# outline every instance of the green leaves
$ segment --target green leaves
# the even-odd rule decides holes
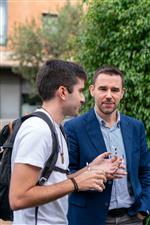
[[[125,97],[120,106],[121,111],[143,121],[146,127],[149,146],[150,146],[150,0],[92,0],[89,4],[89,9],[83,20],[84,29],[77,38],[78,51],[76,56],[79,61],[86,69],[89,73],[89,78],[93,77],[93,72],[100,66],[104,64],[111,64],[120,68],[124,72],[125,76],[127,92],[126,91]],[[93,105],[93,102],[87,91],[87,105],[85,105],[83,111],[86,111],[89,107]]]
[[[58,58],[69,59],[73,57],[74,51],[74,38],[78,35],[79,27],[79,22],[82,15],[82,7],[79,5],[71,5],[68,0],[66,5],[58,13],[58,15],[52,15],[50,12],[42,18],[40,18],[40,23],[33,18],[32,21],[27,21],[23,24],[19,24],[15,25],[13,34],[10,38],[11,48],[13,53],[11,57],[15,60],[19,61],[19,67],[12,69],[16,72],[20,74],[28,80],[29,80],[34,87],[35,80],[38,69],[41,64],[48,59],[53,58]],[[33,87],[33,91],[35,94],[35,90]]]

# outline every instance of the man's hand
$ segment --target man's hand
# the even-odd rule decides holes
[[[144,216],[138,212],[136,215],[138,219],[143,220],[144,220],[145,216]]]
[[[125,166],[121,157],[117,156],[112,156],[111,158],[111,153],[109,152],[105,152],[97,157],[89,164],[91,168],[93,168],[97,166],[99,166],[99,170],[101,170],[105,172],[107,179],[116,179],[121,178],[127,174],[125,170]]]
[[[138,212],[136,215],[138,219],[143,220],[145,219],[146,215],[141,214],[143,213]]]
[[[75,179],[80,191],[92,190],[96,190],[100,192],[102,192],[105,188],[104,182],[106,182],[106,178],[105,173],[99,170],[94,169],[94,170],[92,169],[88,169],[90,170],[86,171],[75,177]]]

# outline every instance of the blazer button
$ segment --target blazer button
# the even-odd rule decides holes
[[[107,182],[110,186],[112,183],[112,181],[110,180]]]

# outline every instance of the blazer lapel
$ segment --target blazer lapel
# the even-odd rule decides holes
[[[132,136],[133,132],[132,131],[132,127],[131,127],[129,122],[128,122],[127,118],[125,118],[122,114],[121,117],[121,130],[124,144],[126,155],[127,163],[128,167],[128,171],[131,171],[131,167],[132,163],[131,161],[132,157],[131,157],[133,149],[132,140]]]
[[[102,134],[98,121],[95,114],[94,110],[91,110],[87,115],[87,117],[85,119],[85,128],[88,134],[90,140],[95,147],[97,152],[99,153],[97,154],[100,154],[107,151],[106,148]]]

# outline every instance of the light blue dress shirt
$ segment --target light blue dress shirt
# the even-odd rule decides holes
[[[107,151],[112,153],[113,155],[117,155],[122,157],[124,160],[125,166],[127,162],[126,159],[126,155],[123,140],[121,131],[120,126],[120,114],[118,111],[118,117],[117,122],[113,124],[111,128],[108,127],[106,123],[96,112],[96,110],[95,109],[95,113],[100,125],[100,129],[101,129],[104,140],[106,147]],[[126,175],[123,178],[119,179],[114,179],[112,188],[111,197],[109,208],[110,211],[110,209],[119,208],[128,208],[133,204],[134,200],[131,189],[131,185]]]

